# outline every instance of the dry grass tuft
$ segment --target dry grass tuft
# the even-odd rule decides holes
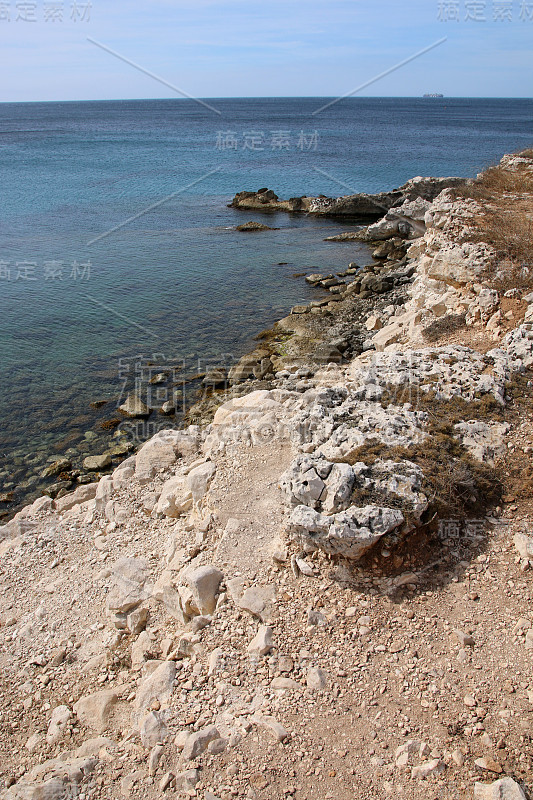
[[[499,165],[490,166],[473,182],[457,189],[456,196],[473,198],[483,206],[484,210],[477,221],[477,234],[473,237],[468,237],[470,241],[484,242],[492,246],[496,252],[495,262],[490,272],[482,276],[486,282],[501,292],[511,288],[529,289],[533,288],[533,163],[519,165],[514,169],[506,169]],[[533,149],[527,149],[516,155],[533,160]]]
[[[436,320],[424,329],[422,332],[424,339],[431,343],[437,341],[442,337],[458,331],[466,326],[466,314],[448,314]]]
[[[530,291],[533,287],[533,199],[532,210],[529,214],[521,210],[488,210],[481,221],[479,231],[479,240],[487,243],[495,249],[497,257],[493,265],[482,277],[491,286],[501,293],[514,288]]]
[[[498,467],[491,467],[474,460],[454,434],[454,424],[466,419],[501,420],[503,411],[492,396],[486,395],[482,399],[469,402],[459,397],[438,401],[432,391],[420,395],[417,408],[428,412],[427,438],[421,443],[406,447],[389,447],[377,441],[370,442],[357,449],[350,457],[349,463],[353,464],[360,460],[370,465],[379,459],[390,459],[395,461],[410,460],[420,467],[424,475],[423,490],[431,503],[422,520],[423,524],[440,519],[464,519],[481,515],[500,503],[503,492],[503,487]],[[377,503],[388,506],[398,505],[391,495],[380,498],[357,489],[351,501],[358,504]],[[401,403],[403,398],[392,388],[390,398],[385,396],[382,402]],[[402,508],[408,517],[409,512]]]
[[[475,184],[482,195],[489,196],[500,195],[508,193],[513,194],[527,194],[533,192],[533,172],[529,166],[524,164],[519,166],[513,170],[505,169],[500,166],[494,166],[489,168],[483,172],[478,180]]]

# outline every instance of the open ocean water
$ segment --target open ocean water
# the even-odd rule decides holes
[[[141,358],[174,375],[192,374],[221,359],[237,358],[253,345],[253,335],[287,313],[291,306],[318,295],[293,274],[311,267],[342,270],[349,262],[368,263],[368,250],[358,243],[325,243],[324,237],[350,228],[349,224],[281,213],[265,220],[280,229],[258,234],[239,234],[233,227],[261,215],[226,208],[236,191],[269,187],[281,197],[323,194],[331,196],[397,187],[415,175],[473,175],[504,154],[533,144],[533,100],[351,98],[313,115],[326,101],[318,98],[207,100],[216,111],[188,100],[0,104],[0,502],[0,514],[41,493],[40,473],[51,457],[78,458],[107,449],[110,435],[100,427],[103,420],[116,417],[116,405],[124,386],[132,387]],[[100,409],[91,408],[91,401],[108,399]],[[169,386],[159,389],[162,400]]]

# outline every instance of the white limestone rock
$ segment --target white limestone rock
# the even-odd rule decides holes
[[[112,585],[107,597],[107,606],[110,611],[121,614],[126,614],[138,606],[143,600],[148,598],[152,589],[145,586],[148,572],[148,562],[144,559],[140,559],[124,557],[118,560],[114,566],[112,574]]]
[[[98,483],[95,498],[95,507],[97,512],[102,513],[113,494],[114,488],[114,484],[112,476],[103,476]]]
[[[89,728],[97,733],[101,733],[107,729],[110,715],[112,709],[118,700],[118,695],[116,689],[110,689],[87,695],[79,699],[73,708],[81,724]]]
[[[210,742],[220,738],[220,734],[215,726],[211,725],[201,729],[194,733],[190,734],[186,741],[182,751],[182,756],[184,760],[193,760],[206,750]]]
[[[258,632],[254,638],[249,644],[247,649],[250,654],[261,655],[266,655],[273,649],[273,631],[271,627],[264,625],[259,627]]]
[[[75,506],[86,502],[95,498],[97,489],[98,483],[94,482],[89,484],[83,484],[77,487],[75,491],[60,498],[55,500],[56,509],[60,512],[66,511],[71,509]]]
[[[454,428],[463,445],[476,460],[493,465],[496,459],[505,453],[506,449],[505,436],[511,427],[507,424],[489,423],[475,420],[455,424]]]
[[[220,570],[211,565],[205,565],[191,570],[186,570],[183,576],[192,594],[192,600],[191,607],[199,614],[204,615],[208,615],[213,613],[216,607],[216,600],[218,593],[220,584],[224,576]]]
[[[361,508],[350,506],[347,510],[331,516],[321,514],[313,509],[300,505],[291,512],[288,523],[288,533],[309,549],[319,549],[332,555],[339,555],[352,560],[357,560],[383,536],[400,527],[405,521],[404,515],[397,509],[368,505]]]
[[[144,717],[140,726],[140,736],[142,743],[146,748],[150,749],[165,742],[169,735],[169,730],[162,713],[152,711]]]
[[[177,518],[189,511],[192,506],[193,500],[192,493],[190,489],[186,478],[182,476],[176,476],[164,482],[159,499],[154,509],[156,514],[161,514],[173,518]]]
[[[215,463],[208,461],[192,469],[187,476],[187,484],[192,496],[193,503],[197,503],[204,497],[215,474],[216,470]]]
[[[70,709],[65,705],[59,705],[53,710],[46,735],[46,742],[50,745],[55,744],[61,737],[66,727],[72,716]]]
[[[161,663],[142,683],[137,692],[135,703],[137,710],[141,712],[149,709],[154,701],[158,701],[162,706],[168,703],[172,694],[174,681],[176,674],[176,664],[172,661],[167,661]]]
[[[513,540],[514,544],[522,560],[526,562],[533,561],[533,537],[519,532],[514,534]]]
[[[484,784],[476,781],[474,788],[474,796],[475,800],[527,800],[526,795],[518,783],[509,777],[505,777],[490,784]]]

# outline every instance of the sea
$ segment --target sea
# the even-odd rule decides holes
[[[161,427],[175,425],[184,407],[202,391],[199,376],[214,365],[229,365],[257,344],[253,338],[296,305],[320,296],[300,275],[308,270],[341,271],[351,262],[369,263],[371,255],[364,244],[325,242],[325,237],[357,227],[359,220],[340,221],[285,214],[260,215],[227,207],[235,192],[269,187],[282,198],[381,191],[401,185],[413,176],[472,176],[507,153],[533,145],[533,99],[349,98],[332,103],[330,98],[185,99],[92,102],[2,103],[0,112],[0,519],[40,494],[53,481],[55,492],[68,486],[69,472],[43,480],[43,469],[59,458],[70,460],[74,470],[87,455],[100,454],[114,445],[117,456]],[[176,398],[178,415],[169,417],[156,413],[138,424],[125,421],[116,408],[133,388],[152,406]],[[235,226],[251,220],[263,221],[277,230],[254,233],[238,233]]]

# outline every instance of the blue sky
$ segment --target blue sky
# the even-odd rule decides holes
[[[532,97],[533,64],[533,0],[391,0],[273,0],[261,4],[243,0],[94,0],[88,10],[85,0],[57,2],[49,0],[0,0],[0,67],[2,71],[1,101],[67,100],[175,97],[177,93],[88,41],[88,36],[191,95],[204,97],[267,96],[336,96],[348,92],[446,36],[447,41],[360,92],[361,96],[417,96],[434,90],[449,96]],[[485,20],[466,19],[476,13]]]

